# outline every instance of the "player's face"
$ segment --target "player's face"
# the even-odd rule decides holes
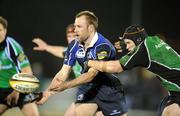
[[[76,37],[76,33],[72,32],[68,33],[67,34],[67,39],[68,43],[71,43]]]
[[[117,52],[120,53],[124,50],[122,50],[121,41],[118,40],[118,41],[114,43],[114,47],[115,47]]]
[[[134,42],[132,40],[128,39],[124,39],[124,41],[126,45],[126,49],[129,51],[135,50],[134,49],[136,46]]]
[[[91,33],[90,32],[89,28],[89,24],[85,16],[81,16],[77,18],[76,17],[74,25],[75,27],[75,31],[76,35],[80,42],[86,41],[89,37]]]
[[[7,30],[4,28],[2,24],[0,24],[0,44],[5,38]]]

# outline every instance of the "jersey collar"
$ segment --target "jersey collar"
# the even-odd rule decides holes
[[[98,38],[98,33],[96,31],[95,34],[92,39],[88,47],[87,48],[93,47],[96,42],[97,42]],[[80,43],[79,46],[83,47],[82,43],[81,45]]]
[[[95,43],[96,43],[98,39],[98,35],[97,32],[96,32],[92,40],[87,48],[92,47],[93,47]]]

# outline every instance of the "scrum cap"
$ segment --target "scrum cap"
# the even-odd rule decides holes
[[[141,26],[137,24],[133,25],[132,25],[126,28],[124,34],[123,35],[123,39],[128,39],[132,40],[135,44],[135,45],[139,45],[148,35],[145,29]]]

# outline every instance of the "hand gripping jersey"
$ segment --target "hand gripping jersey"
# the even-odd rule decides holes
[[[162,81],[162,85],[168,90],[171,91],[180,92],[180,57],[178,53],[166,43],[162,40],[160,39],[156,36],[148,36],[143,42],[134,49],[135,50],[129,53],[119,60],[120,62],[124,67],[128,69],[139,66],[141,67],[145,67],[149,70],[156,74],[157,74],[158,78]]]
[[[9,83],[9,79],[15,74],[21,71],[21,69],[25,67],[30,65],[29,61],[25,54],[24,53],[22,48],[13,38],[9,37],[8,37],[1,43],[0,44],[0,88],[8,88],[10,87]]]

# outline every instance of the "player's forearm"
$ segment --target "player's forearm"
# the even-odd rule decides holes
[[[63,53],[65,49],[65,47],[61,46],[57,46],[47,45],[47,47],[45,49],[47,52],[57,57],[62,58],[64,57]]]
[[[102,72],[103,72],[106,65],[106,62],[93,60],[89,60],[88,63],[88,67],[91,67]]]
[[[67,89],[75,87],[80,85],[83,84],[90,82],[95,76],[94,74],[85,73],[83,74],[79,77],[78,77],[75,79],[71,81],[66,82],[62,85],[64,85],[63,89]]]
[[[89,60],[88,65],[88,66],[93,68],[102,72],[113,73],[118,73],[123,71],[123,70],[118,60],[116,61],[101,61]]]
[[[71,73],[65,70],[67,69],[63,68],[55,75],[55,76],[50,85],[47,89],[47,91],[51,91],[51,88],[53,88],[61,86],[66,80],[69,76],[69,73]],[[54,92],[52,90],[53,95],[54,94],[59,92]]]
[[[61,84],[65,81],[54,79],[53,79],[50,85],[47,89],[46,91],[50,93],[50,95],[53,95],[59,93],[58,91],[53,91],[50,89],[60,86],[60,82]]]
[[[72,88],[80,85],[83,84],[87,83],[93,80],[94,78],[98,73],[98,71],[94,69],[92,69],[92,68],[88,70],[88,72],[81,75],[75,79],[71,80],[72,81],[65,82],[57,89],[54,90],[58,91],[62,91],[66,89]]]

